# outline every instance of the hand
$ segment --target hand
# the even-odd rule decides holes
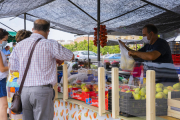
[[[121,43],[124,47],[126,46],[125,43],[120,40],[118,40],[120,44]]]
[[[56,59],[56,62],[58,65],[59,66],[65,61]]]
[[[130,56],[135,56],[136,52],[137,51],[129,51],[128,54]]]

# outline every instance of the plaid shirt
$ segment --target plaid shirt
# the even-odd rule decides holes
[[[45,39],[42,35],[35,33],[33,33],[29,38],[25,39],[17,44],[12,53],[9,59],[10,63],[10,70],[15,71],[19,71],[19,77],[18,84],[20,84],[25,70],[30,53],[33,45],[34,45],[35,41],[39,39],[39,38],[43,38],[37,44],[33,54],[31,62],[26,78],[24,85],[25,86],[37,86],[50,84],[54,85],[57,81],[57,72],[56,59],[62,60],[69,61],[72,59],[73,55],[73,53],[69,50],[60,45],[57,41],[53,40]]]

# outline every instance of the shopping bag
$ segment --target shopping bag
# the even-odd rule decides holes
[[[133,58],[133,57],[128,55],[128,50],[119,42],[121,53],[121,60],[120,67],[123,71],[124,70],[132,71],[134,67],[135,61]]]

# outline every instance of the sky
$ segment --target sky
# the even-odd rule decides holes
[[[16,31],[23,29],[24,29],[24,20],[20,18],[17,17],[13,19],[11,18],[6,18],[0,19],[0,22],[6,25]],[[76,34],[72,34],[65,32],[53,29],[50,29],[49,37],[48,37],[49,39],[60,40],[73,40],[75,39],[74,35]],[[33,26],[33,22],[31,22],[27,20],[26,23],[26,30],[28,30],[32,31]],[[13,31],[11,30],[10,29],[6,27],[1,24],[0,23],[0,28],[6,29],[8,31]],[[11,43],[7,44],[11,46],[13,44]]]

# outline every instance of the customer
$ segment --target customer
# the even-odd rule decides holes
[[[7,101],[6,83],[6,79],[8,74],[8,65],[6,60],[7,58],[2,51],[2,48],[0,51],[0,120],[7,120],[7,110],[8,106]],[[0,29],[0,48],[1,48],[5,47],[7,43],[8,35],[9,33],[5,30],[1,28]]]
[[[17,114],[13,113],[10,109],[11,105],[11,100],[15,92],[18,91],[20,86],[19,85],[17,82],[18,82],[19,74],[19,73],[15,71],[12,73],[10,73],[8,78],[9,78],[6,85],[7,85],[8,95],[7,93],[8,97],[7,95],[8,102],[9,114],[10,119],[14,120],[18,120],[22,119],[22,114]],[[31,37],[29,36],[33,33],[32,32],[24,30],[21,30],[17,32],[16,37],[16,41],[19,42],[24,39],[28,37]]]
[[[31,64],[30,64],[29,68],[25,81],[21,96],[23,111],[23,120],[53,120],[54,112],[54,104],[53,100],[54,96],[53,91],[53,86],[57,81],[57,72],[56,59],[58,59],[58,63],[60,64],[64,62],[64,60],[67,61],[74,59],[74,57],[73,53],[69,50],[60,45],[57,41],[48,39],[47,40],[48,36],[50,27],[50,23],[44,20],[39,19],[34,22],[33,34],[28,38],[18,43],[14,49],[10,57],[10,70],[13,71],[19,71],[19,79],[18,83],[20,84],[22,79],[29,56],[31,49],[35,42],[36,41],[40,38],[42,38],[37,44],[37,45],[32,56]]]
[[[11,52],[10,51],[10,46],[6,46],[2,51],[6,56],[10,56]]]
[[[15,41],[13,44],[13,46],[12,51],[16,45]],[[23,31],[24,31],[24,30],[23,29]],[[18,30],[18,32],[19,32],[19,31]],[[17,35],[16,34],[16,36],[17,36]],[[17,42],[17,39],[16,40]]]

